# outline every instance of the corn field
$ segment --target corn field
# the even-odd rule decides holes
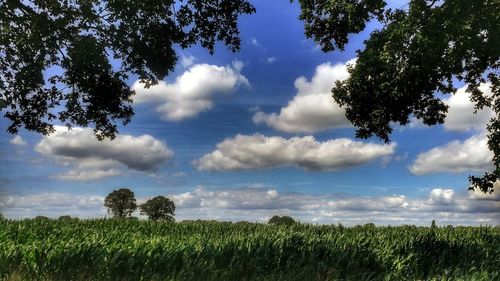
[[[275,226],[262,224],[217,222],[186,222],[176,223],[130,220],[97,220],[69,221],[45,220],[0,221],[0,279],[5,280],[500,280],[500,229],[491,227],[453,227],[435,228],[410,226],[392,227],[346,227],[330,225],[321,226],[298,224],[291,226]]]

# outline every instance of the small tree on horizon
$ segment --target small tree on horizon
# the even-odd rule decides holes
[[[124,218],[131,217],[131,215],[137,208],[137,206],[134,192],[127,188],[121,188],[123,189],[114,190],[105,198],[104,205],[108,209],[108,213],[112,214],[116,218]]]
[[[280,217],[281,216],[274,215],[268,222],[269,224],[280,225],[292,225],[296,223],[296,222],[292,217],[288,216],[284,216]]]
[[[141,213],[147,215],[150,220],[161,220],[174,221],[175,203],[168,198],[163,196],[157,196],[151,199],[140,205],[140,209]]]
[[[77,217],[72,217],[69,215],[61,215],[63,216],[59,216],[58,219],[60,221],[77,221],[80,219]]]

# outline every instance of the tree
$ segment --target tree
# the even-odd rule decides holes
[[[58,220],[61,221],[77,221],[80,219],[77,217],[72,217],[68,215],[63,215],[59,217]]]
[[[43,222],[48,221],[51,219],[49,217],[41,215],[36,216],[34,219],[34,220],[40,221],[45,221]]]
[[[130,104],[134,93],[125,82],[130,74],[137,75],[147,87],[155,84],[173,70],[178,58],[174,47],[187,48],[198,43],[213,54],[216,41],[221,41],[233,52],[240,49],[240,41],[237,20],[240,15],[255,13],[255,8],[245,0],[160,0],[142,1],[104,0],[72,1],[52,0],[36,1],[7,0],[0,2],[0,109],[6,108],[5,117],[11,121],[8,131],[15,134],[21,128],[45,134],[54,131],[52,124],[56,119],[68,126],[93,126],[96,136],[100,139],[107,137],[113,139],[117,131],[117,121],[127,125],[133,115],[133,110]],[[120,61],[120,67],[111,66],[111,59]]]
[[[108,213],[112,214],[116,218],[126,218],[131,216],[131,215],[137,208],[134,192],[126,188],[115,190],[106,196],[104,203],[104,207],[108,208]]]
[[[274,215],[268,222],[268,224],[279,225],[284,225],[289,226],[295,224],[296,222],[292,217],[288,216],[284,216],[280,217],[281,216]]]
[[[161,220],[174,221],[175,204],[169,198],[162,196],[157,196],[151,199],[140,205],[141,214],[147,215],[150,220]]]
[[[384,0],[340,0],[336,1],[322,0],[315,1],[299,0],[302,11],[299,18],[305,22],[305,33],[308,38],[312,38],[325,52],[332,51],[336,48],[343,50],[348,41],[348,34],[362,32],[368,20],[377,19],[382,24],[381,28],[372,32],[369,38],[364,43],[364,49],[357,51],[358,57],[356,63],[349,68],[350,77],[343,81],[337,81],[332,90],[335,101],[346,109],[346,118],[357,127],[356,137],[365,138],[375,136],[389,143],[394,124],[407,125],[413,115],[427,125],[443,124],[448,108],[438,96],[452,94],[457,90],[453,85],[454,80],[466,82],[477,111],[489,106],[495,113],[495,117],[491,119],[487,126],[488,134],[488,147],[493,153],[494,171],[487,171],[483,177],[470,176],[471,189],[479,189],[485,192],[493,192],[494,182],[500,178],[500,82],[498,74],[500,50],[500,8],[498,0],[410,0],[408,4],[396,9],[388,9]],[[493,95],[485,95],[478,87],[483,83],[491,83]]]

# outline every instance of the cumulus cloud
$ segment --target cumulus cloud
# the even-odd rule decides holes
[[[444,101],[449,107],[446,119],[445,118],[444,129],[451,131],[485,130],[486,126],[490,119],[494,117],[494,111],[490,108],[485,108],[474,114],[474,104],[470,99],[470,93],[466,92],[467,85],[457,90],[457,92]],[[487,96],[492,96],[491,85],[485,83],[478,88]]]
[[[25,140],[19,135],[17,135],[13,137],[10,141],[11,144],[17,146],[25,146],[27,144]]]
[[[242,85],[250,86],[247,78],[240,73],[244,63],[235,60],[232,65],[223,66],[219,66],[204,64],[196,64],[192,66],[176,79],[174,83],[167,83],[161,80],[159,84],[146,89],[142,83],[138,80],[133,84],[132,88],[137,93],[134,97],[134,102],[139,103],[152,103],[156,104],[156,111],[161,114],[161,118],[165,120],[176,121],[194,117],[200,113],[208,110],[212,108],[218,95],[223,94],[229,94]]]
[[[409,168],[411,173],[417,175],[421,175],[440,172],[446,172],[459,173],[469,171],[480,171],[491,170],[493,167],[492,159],[494,154],[487,148],[487,137],[485,133],[470,137],[463,142],[456,140],[442,146],[435,147],[428,151],[419,154],[414,162]]]
[[[253,117],[254,124],[264,124],[277,130],[287,132],[305,132],[309,133],[326,130],[331,128],[346,127],[352,126],[345,116],[345,110],[339,107],[332,98],[331,90],[336,81],[341,81],[346,79],[349,75],[347,69],[347,65],[356,63],[354,58],[346,63],[335,64],[327,63],[322,64],[316,67],[315,73],[310,82],[303,76],[296,79],[294,84],[297,92],[293,99],[289,101],[287,106],[281,108],[280,112],[270,114],[259,111]]]
[[[53,158],[61,165],[72,167],[69,171],[63,174],[57,175],[58,178],[66,180],[93,180],[120,174],[122,168],[143,172],[153,173],[162,165],[173,157],[173,152],[168,148],[166,144],[149,135],[134,136],[118,134],[113,141],[108,140],[98,141],[93,134],[92,129],[74,128],[68,131],[66,127],[56,125],[54,133],[43,137],[41,141],[35,146],[35,150],[43,155]]]
[[[431,191],[429,195],[429,201],[434,204],[451,204],[453,201],[454,195],[454,191],[451,189],[444,189],[438,188],[431,190]]]
[[[271,168],[281,166],[295,166],[306,170],[325,171],[334,171],[364,164],[377,158],[394,154],[396,144],[380,144],[366,143],[343,138],[320,142],[316,141],[313,136],[295,137],[287,139],[275,136],[267,137],[260,134],[248,135],[238,135],[233,138],[229,138],[218,144],[217,149],[194,162],[199,170],[239,170],[265,168]]]

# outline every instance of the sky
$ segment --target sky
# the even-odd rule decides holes
[[[297,2],[253,0],[257,13],[239,18],[241,52],[233,53],[220,43],[213,56],[199,46],[177,51],[180,58],[175,70],[156,86],[147,89],[133,76],[127,82],[136,92],[133,105],[136,114],[131,123],[121,127],[115,141],[97,141],[89,128],[78,128],[68,131],[66,127],[56,126],[56,132],[48,136],[21,130],[16,137],[5,132],[9,124],[5,118],[0,119],[0,210],[5,217],[17,219],[41,215],[52,217],[67,215],[89,218],[109,216],[103,206],[104,197],[115,189],[128,188],[134,192],[139,204],[157,195],[167,196],[176,203],[176,220],[199,219],[264,222],[274,215],[288,215],[306,223],[357,225],[371,222],[381,225],[429,225],[433,219],[440,225],[495,225],[500,223],[500,193],[486,194],[468,191],[468,174],[480,174],[492,168],[492,154],[486,147],[486,123],[494,114],[488,109],[473,114],[473,106],[462,84],[455,84],[459,89],[455,95],[442,98],[450,108],[444,125],[428,127],[415,119],[406,127],[396,126],[388,145],[375,138],[365,140],[355,139],[355,128],[345,119],[343,109],[334,103],[330,91],[336,81],[348,78],[347,65],[355,63],[357,49],[363,48],[363,42],[379,24],[370,22],[364,32],[351,36],[344,52],[323,53],[313,41],[306,39],[302,22],[298,21],[299,9]],[[486,83],[482,90],[491,91]]]

